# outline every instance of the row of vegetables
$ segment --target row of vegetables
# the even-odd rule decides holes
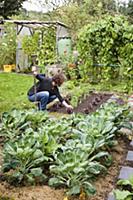
[[[118,130],[124,126],[131,128],[129,123],[130,113],[127,106],[119,106],[114,103],[106,103],[99,108],[96,112],[90,115],[74,114],[65,117],[57,118],[51,118],[47,112],[36,112],[32,110],[27,111],[13,110],[12,111],[3,113],[1,118],[0,135],[3,146],[3,156],[2,173],[4,178],[11,183],[16,184],[21,184],[25,185],[30,184],[48,184],[54,187],[66,187],[68,195],[72,195],[79,194],[83,192],[87,195],[94,195],[96,192],[94,182],[100,173],[106,173],[108,168],[112,162],[112,158],[109,149],[113,148],[117,143]]]

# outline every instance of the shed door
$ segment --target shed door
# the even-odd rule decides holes
[[[71,38],[60,38],[58,41],[57,45],[58,55],[61,57],[66,55],[67,56],[71,54],[72,47],[70,46],[72,46],[71,43]]]

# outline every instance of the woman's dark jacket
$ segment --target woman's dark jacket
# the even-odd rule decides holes
[[[52,78],[41,76],[43,75],[38,74],[37,76],[36,74],[36,78],[40,81],[35,84],[37,85],[33,85],[29,90],[27,94],[29,96],[31,96],[35,94],[36,91],[36,93],[44,91],[48,91],[50,96],[56,95],[56,97],[60,100],[58,101],[63,102],[63,100],[64,100],[60,94],[59,90],[57,86],[53,86],[52,83]]]

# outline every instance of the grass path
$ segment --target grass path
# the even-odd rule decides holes
[[[27,96],[27,90],[32,86],[33,82],[33,77],[29,75],[12,73],[0,73],[0,113],[6,111],[8,111],[13,108],[29,108],[31,107],[31,103],[28,101]]]

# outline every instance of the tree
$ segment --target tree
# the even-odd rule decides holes
[[[129,2],[127,8],[127,14],[132,22],[133,22],[133,0],[129,0]]]
[[[15,14],[18,14],[20,10],[22,7],[23,2],[27,0],[0,0],[0,16],[1,16],[5,19],[7,19],[11,16]]]
[[[120,13],[121,13],[127,16],[130,22],[133,23],[133,0],[129,0],[128,3],[124,3],[126,2],[120,4],[119,9]]]
[[[63,0],[64,4],[59,6],[60,5],[54,7],[57,8],[52,11],[47,13],[47,17],[48,16],[50,20],[61,21],[68,25],[70,25],[69,26],[73,40],[75,41],[78,30],[82,28],[85,25],[91,22],[92,21],[98,20],[104,16],[102,15],[109,14],[114,14],[116,11],[116,5],[115,0],[71,0]],[[45,0],[43,5],[48,6],[50,2]],[[58,3],[61,0],[57,0]],[[65,5],[65,1],[67,2]]]
[[[97,16],[98,18],[104,14],[111,14],[115,12],[116,12],[116,4],[115,0],[85,0],[84,7],[85,10],[86,8],[86,13],[88,13],[88,14],[93,16]]]

